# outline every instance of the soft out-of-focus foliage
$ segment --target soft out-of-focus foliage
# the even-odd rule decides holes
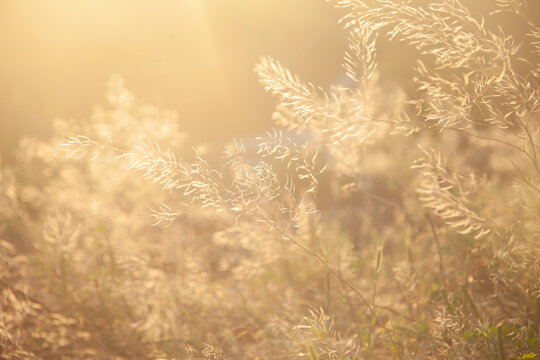
[[[204,147],[193,148],[178,126],[173,113],[141,104],[124,86],[121,77],[111,77],[107,94],[109,104],[84,123],[57,121],[56,137],[45,143],[29,139],[21,143],[19,168],[0,170],[1,274],[0,340],[5,358],[191,358],[422,359],[535,358],[540,350],[540,247],[539,236],[540,189],[538,155],[539,92],[538,79],[538,30],[521,1],[501,1],[499,10],[523,17],[530,27],[529,42],[534,54],[522,55],[520,46],[501,30],[489,29],[456,0],[448,0],[422,7],[410,2],[378,1],[373,8],[358,0],[332,1],[349,12],[342,22],[352,32],[344,67],[354,86],[324,89],[303,81],[273,58],[263,58],[255,69],[265,89],[277,96],[276,127],[259,139],[256,150],[235,139],[218,157],[205,155]],[[393,38],[418,48],[417,91],[410,95],[398,90],[390,93],[379,86],[376,56],[377,38]]]

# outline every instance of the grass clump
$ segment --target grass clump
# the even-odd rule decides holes
[[[264,88],[277,97],[274,128],[258,139],[258,149],[247,149],[239,139],[231,142],[219,156],[205,155],[205,148],[194,146],[179,128],[174,113],[140,104],[119,77],[111,77],[107,91],[108,107],[97,110],[88,122],[57,121],[55,136],[47,142],[27,139],[20,144],[20,166],[0,171],[0,226],[7,241],[0,242],[0,280],[1,292],[0,344],[4,358],[48,358],[337,359],[516,359],[535,359],[540,349],[540,247],[539,236],[540,191],[538,154],[539,104],[539,60],[524,62],[539,54],[540,32],[521,1],[499,1],[497,11],[519,15],[528,26],[527,45],[517,43],[501,29],[493,30],[456,0],[439,1],[423,7],[412,2],[379,0],[372,7],[358,0],[331,1],[347,12],[342,22],[350,34],[344,67],[352,85],[322,88],[300,79],[274,58],[263,57],[255,69]],[[379,76],[376,53],[378,39],[400,40],[417,50],[415,87],[407,94],[388,100]]]

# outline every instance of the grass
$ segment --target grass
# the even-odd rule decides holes
[[[528,27],[527,44],[519,45],[501,29],[492,29],[456,0],[448,0],[421,6],[411,2],[376,1],[373,7],[356,0],[330,1],[346,11],[342,24],[351,33],[344,68],[353,86],[322,88],[302,80],[274,58],[263,57],[255,69],[264,88],[277,97],[274,128],[258,139],[258,149],[247,149],[240,140],[231,141],[219,157],[205,156],[202,148],[191,143],[169,111],[141,104],[118,76],[112,76],[107,89],[108,104],[85,122],[57,120],[54,136],[46,141],[26,139],[20,145],[18,166],[0,169],[0,251],[0,346],[2,358],[127,359],[147,358],[228,359],[535,359],[540,351],[540,257],[538,135],[539,109],[538,62],[531,61],[538,52],[539,32],[523,1],[499,0],[497,11],[522,18]],[[380,80],[376,54],[377,41],[384,38],[404,42],[417,49],[415,90],[402,99],[389,101]]]

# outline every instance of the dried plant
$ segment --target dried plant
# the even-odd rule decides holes
[[[423,6],[411,1],[330,0],[346,13],[341,22],[349,34],[343,69],[351,84],[322,87],[302,80],[272,57],[262,57],[255,70],[264,88],[278,98],[273,127],[260,137],[255,151],[236,138],[214,157],[189,142],[172,112],[141,104],[116,75],[107,85],[108,107],[97,110],[87,122],[56,121],[54,136],[48,140],[25,139],[20,145],[20,165],[13,169],[0,168],[0,237],[0,308],[0,349],[4,358],[103,358],[276,359],[421,359],[536,358],[540,350],[540,225],[540,172],[538,162],[539,103],[539,30],[525,0],[499,0],[490,17],[513,14],[527,25],[526,43],[519,42],[501,28],[495,29],[457,0],[442,0]],[[407,43],[417,58],[411,89],[390,91],[382,76],[384,60],[376,52],[380,41]]]
[[[473,234],[475,239],[482,237],[490,232],[485,220],[467,207],[467,205],[475,193],[479,191],[477,181],[473,175],[466,179],[454,173],[448,166],[446,159],[442,158],[441,155],[435,152],[426,152],[425,158],[419,159],[413,167],[420,169],[424,177],[418,189],[420,200],[438,216],[445,220],[449,226],[456,228],[457,232],[461,234]]]

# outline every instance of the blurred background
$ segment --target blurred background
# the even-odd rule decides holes
[[[253,69],[260,56],[269,55],[276,57],[303,77],[317,83],[333,83],[342,73],[340,64],[345,47],[345,36],[338,23],[339,13],[323,1],[305,0],[165,0],[157,2],[145,0],[85,1],[61,0],[50,1],[36,0],[1,0],[0,5],[0,43],[2,56],[0,60],[0,151],[7,158],[21,135],[46,136],[53,118],[88,118],[94,105],[104,103],[105,84],[111,72],[120,74],[126,79],[126,85],[141,101],[176,111],[182,126],[195,141],[218,141],[233,136],[251,136],[268,126],[275,99],[267,95],[259,84]]]
[[[338,23],[342,13],[322,0],[164,0],[158,2],[145,0],[84,1],[62,0],[1,0],[0,5],[0,152],[4,161],[9,161],[14,147],[22,135],[47,136],[52,120],[58,117],[80,119],[89,118],[94,105],[103,104],[105,84],[110,74],[117,73],[125,78],[127,87],[142,101],[176,111],[182,126],[194,141],[218,143],[233,136],[255,136],[270,125],[274,99],[265,93],[252,70],[261,55],[271,55],[305,79],[323,86],[343,81],[342,59],[346,42],[346,33]],[[405,46],[392,43],[392,56],[388,56],[388,46],[381,43],[378,49],[384,76],[400,86],[410,84],[413,57],[408,58]],[[497,20],[509,23],[517,30],[517,38],[523,35],[518,18],[507,14]],[[474,10],[494,6],[495,0],[463,1]],[[538,19],[538,5],[532,12]]]

